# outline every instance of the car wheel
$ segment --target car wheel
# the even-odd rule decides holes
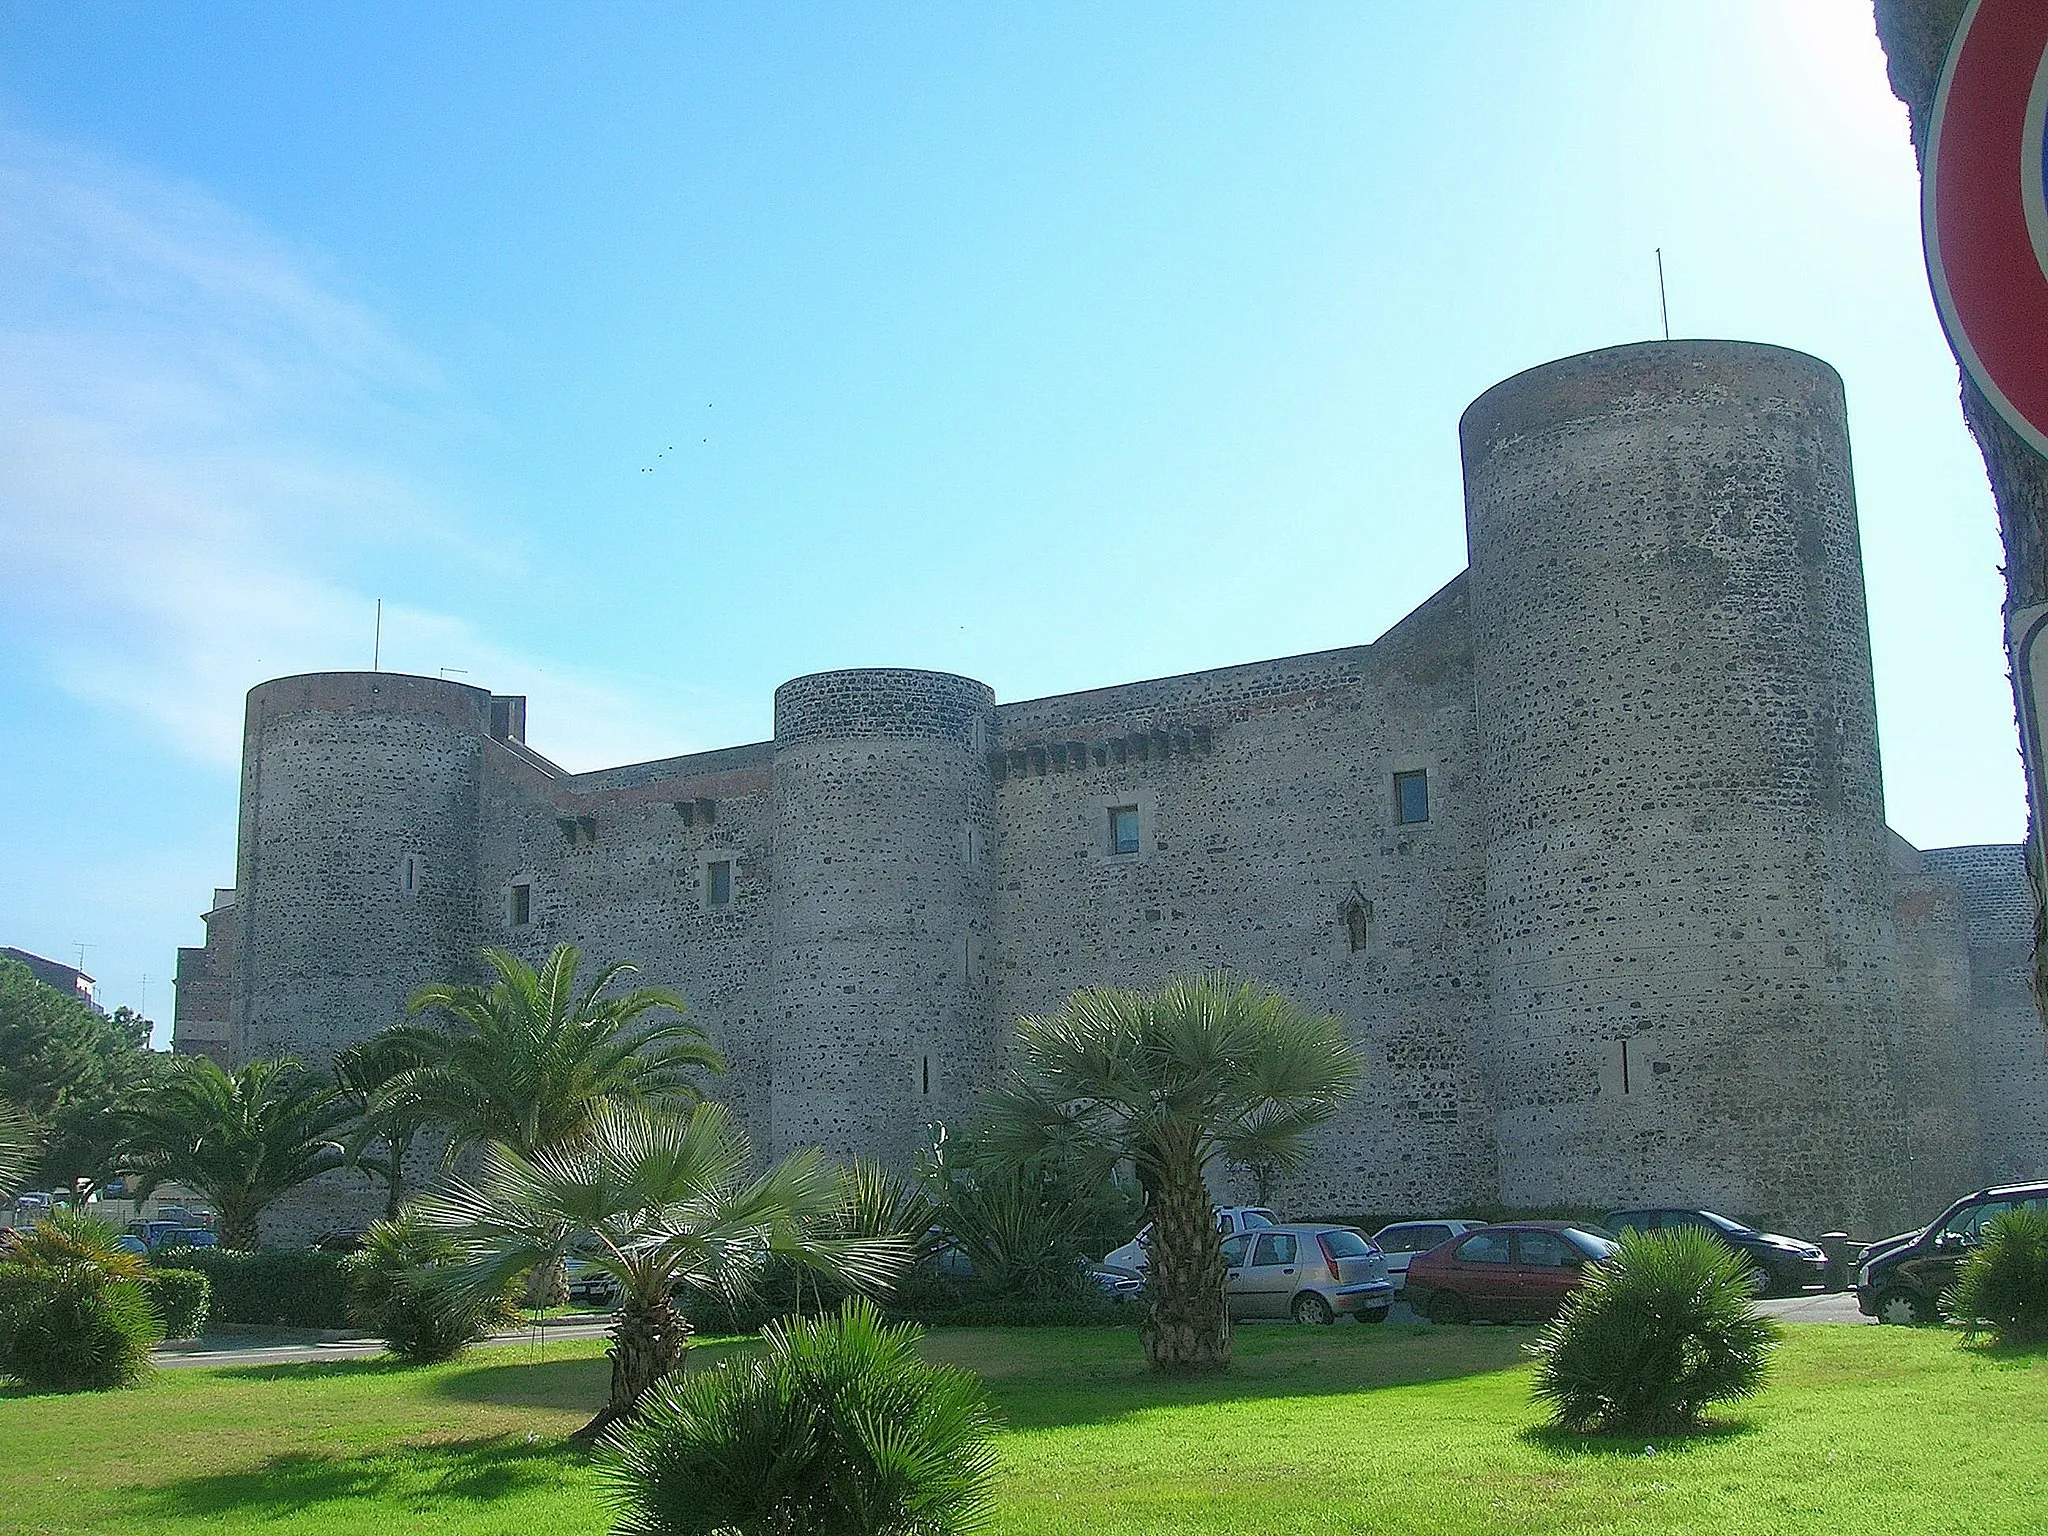
[[[1426,1299],[1422,1310],[1431,1323],[1450,1325],[1470,1322],[1470,1309],[1462,1297],[1450,1292],[1431,1292]]]
[[[1335,1313],[1326,1300],[1316,1293],[1306,1292],[1296,1298],[1292,1307],[1292,1315],[1295,1323],[1307,1325],[1327,1325],[1335,1322]]]
[[[1875,1316],[1880,1323],[1902,1326],[1925,1326],[1937,1321],[1931,1309],[1918,1297],[1907,1291],[1894,1291],[1880,1298],[1876,1303]]]
[[[1759,1265],[1750,1268],[1745,1275],[1745,1282],[1756,1297],[1767,1297],[1772,1295],[1775,1285],[1774,1278],[1770,1270]]]

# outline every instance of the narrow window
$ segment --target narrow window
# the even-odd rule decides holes
[[[1626,1095],[1632,1092],[1630,1055],[1628,1041],[1624,1038],[1619,1043],[1622,1093]]]
[[[921,1058],[921,1094],[928,1096],[931,1090],[931,1068],[930,1057],[927,1055]]]
[[[708,891],[707,902],[710,907],[725,907],[731,903],[731,861],[715,861],[707,866]]]
[[[1112,808],[1109,812],[1110,850],[1112,854],[1137,854],[1140,846],[1140,825],[1138,808],[1134,806]]]
[[[508,915],[511,926],[523,926],[529,923],[530,915],[531,885],[522,883],[512,885],[509,892]]]
[[[1396,772],[1394,779],[1397,819],[1400,824],[1420,824],[1429,821],[1429,795],[1426,771]]]
[[[417,857],[408,854],[403,861],[402,874],[402,889],[408,895],[415,893],[417,886]]]

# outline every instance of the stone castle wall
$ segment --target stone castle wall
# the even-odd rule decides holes
[[[960,1126],[997,1070],[1011,1023],[1091,984],[1147,986],[1177,972],[1232,968],[1342,1017],[1367,1062],[1363,1087],[1275,1196],[1294,1212],[1428,1211],[1666,1198],[1807,1227],[1884,1228],[1968,1176],[2034,1159],[2048,1110],[2009,849],[1886,858],[1863,601],[1839,382],[1823,364],[1775,349],[1689,342],[1591,355],[1514,379],[1478,402],[1464,424],[1473,565],[1374,644],[1012,704],[970,679],[894,668],[815,674],[778,689],[774,741],[573,775],[524,746],[524,702],[433,679],[345,673],[275,681],[250,695],[232,1027],[237,1058],[288,1051],[314,1062],[395,1019],[423,981],[478,978],[476,947],[499,943],[535,961],[564,941],[680,992],[731,1063],[717,1087],[767,1153],[807,1144],[900,1160],[929,1120]],[[299,1200],[271,1225],[279,1240],[375,1213],[361,1179]],[[1395,776],[1426,774],[1428,818],[1401,818]],[[1137,811],[1138,848],[1113,847],[1112,813]]]

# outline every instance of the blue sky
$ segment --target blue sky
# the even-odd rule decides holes
[[[1674,334],[1766,340],[1812,351],[1842,371],[1851,403],[1891,821],[1922,846],[2019,839],[2025,817],[1999,634],[1996,524],[1920,265],[1913,160],[1862,0],[1299,6],[46,5],[0,0],[0,794],[14,812],[0,861],[0,941],[87,962],[104,996],[168,1021],[175,946],[197,941],[211,886],[232,882],[240,701],[265,676],[369,664],[374,600],[385,599],[384,665],[530,694],[533,744],[578,769],[766,737],[775,683],[820,667],[897,663],[967,672],[1011,699],[1372,639],[1464,565],[1456,418],[1487,385],[1549,358],[1659,334],[1654,248],[1664,249]]]

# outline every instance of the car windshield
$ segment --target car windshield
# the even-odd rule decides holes
[[[1752,1228],[1710,1211],[1700,1211],[1700,1216],[1721,1230],[1732,1235],[1754,1235]]]
[[[1359,1232],[1348,1229],[1336,1229],[1319,1234],[1319,1240],[1327,1255],[1335,1259],[1369,1257],[1373,1250],[1371,1243]]]
[[[1607,1258],[1618,1251],[1618,1244],[1604,1236],[1578,1228],[1570,1228],[1565,1234],[1580,1250],[1596,1260]]]
[[[1262,1210],[1247,1209],[1241,1215],[1241,1224],[1244,1229],[1249,1230],[1272,1227],[1275,1223],[1272,1213]]]

